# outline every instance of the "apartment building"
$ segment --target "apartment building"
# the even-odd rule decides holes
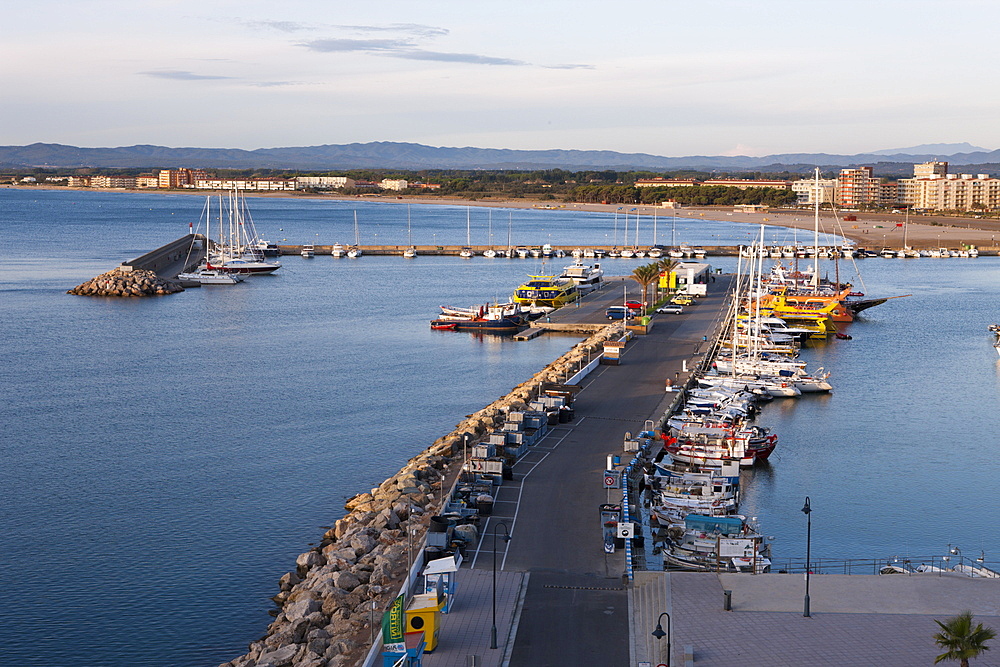
[[[136,178],[128,176],[106,175],[96,175],[90,177],[90,187],[101,188],[136,188]]]
[[[310,188],[323,189],[334,189],[351,188],[355,186],[354,179],[342,176],[301,176],[296,179],[298,189]]]
[[[194,187],[197,180],[207,178],[205,170],[180,168],[181,169],[173,169],[159,170],[158,175],[158,187],[163,188],[177,188]]]
[[[816,179],[804,179],[790,183],[790,189],[798,195],[796,203],[799,205],[814,205],[818,199],[820,204],[833,202],[837,183],[836,179],[820,179],[817,184]]]
[[[200,178],[195,180],[192,186],[197,189],[220,190],[242,190],[265,191],[291,191],[296,189],[296,179],[264,178]]]
[[[380,183],[380,187],[384,190],[400,191],[405,189],[409,186],[407,180],[397,179],[383,179]]]
[[[637,179],[635,182],[635,187],[692,187],[699,184],[695,179],[677,179],[655,178],[649,179]]]
[[[792,181],[774,180],[759,180],[737,179],[711,179],[700,183],[705,186],[716,186],[733,187],[741,189],[762,188],[789,189],[792,185]]]
[[[841,170],[837,180],[835,195],[835,201],[839,206],[851,208],[879,202],[879,187],[880,179],[874,178],[872,167],[845,168]]]

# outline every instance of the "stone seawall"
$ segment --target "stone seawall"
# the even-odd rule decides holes
[[[173,282],[161,278],[154,272],[149,270],[118,267],[94,278],[68,291],[68,294],[94,296],[136,297],[164,295],[183,291],[183,287]]]
[[[460,421],[455,429],[409,460],[401,470],[377,487],[353,497],[345,505],[346,515],[336,521],[317,546],[296,558],[296,569],[281,576],[278,593],[273,599],[279,608],[264,637],[250,644],[247,653],[220,667],[337,667],[362,664],[370,648],[372,633],[378,634],[383,612],[403,587],[410,568],[407,536],[410,532],[416,558],[432,516],[441,513],[448,493],[461,472],[463,442],[468,434],[472,444],[505,422],[508,412],[525,409],[547,383],[563,383],[602,351],[603,341],[622,336],[621,324],[611,325],[589,337],[501,398]]]

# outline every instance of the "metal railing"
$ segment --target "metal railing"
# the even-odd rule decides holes
[[[809,569],[812,574],[947,574],[953,573],[990,578],[1000,578],[1000,562],[987,561],[958,555],[950,556],[902,556],[873,559],[851,558],[814,558],[810,560]],[[806,568],[805,558],[772,559],[771,573],[805,573]]]

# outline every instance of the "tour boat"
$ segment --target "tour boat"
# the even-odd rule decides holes
[[[535,306],[547,306],[557,308],[573,301],[578,297],[578,291],[576,285],[572,280],[549,275],[529,275],[530,279],[518,287],[513,293],[513,301],[517,303]]]

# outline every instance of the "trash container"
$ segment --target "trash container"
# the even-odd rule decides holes
[[[640,321],[643,326],[648,326],[650,322],[650,317],[648,316],[643,316]]]
[[[405,613],[406,617],[406,632],[415,632],[420,631],[425,632],[426,652],[431,652],[437,647],[441,618],[441,611],[444,605],[444,599],[437,593],[428,593],[415,595]]]

